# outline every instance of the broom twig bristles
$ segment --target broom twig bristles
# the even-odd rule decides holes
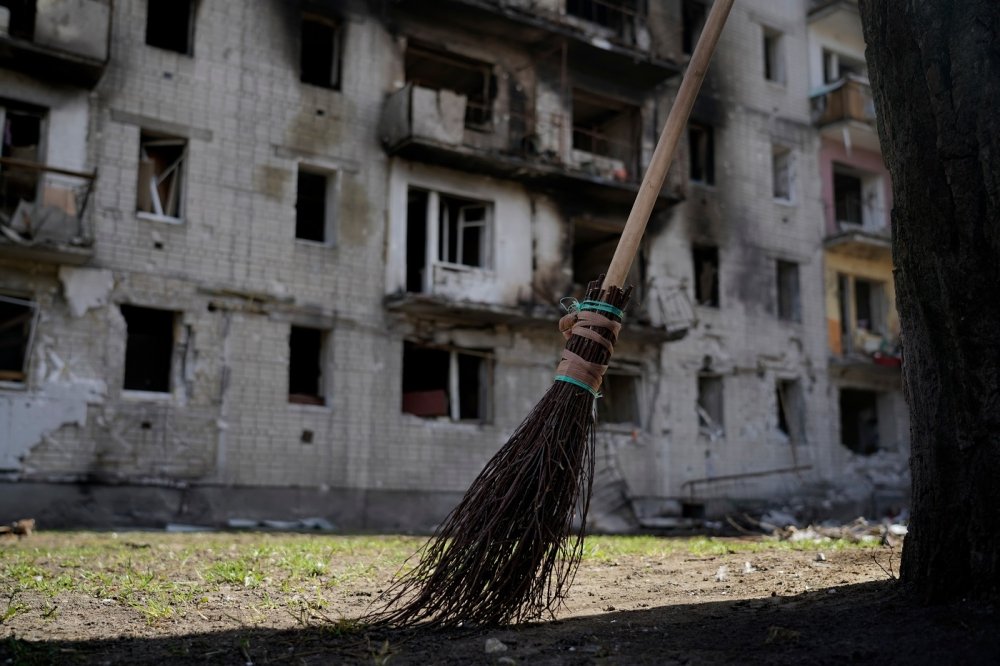
[[[557,380],[470,486],[459,505],[449,514],[434,536],[414,557],[420,557],[416,566],[396,580],[380,598],[386,605],[363,619],[371,624],[404,627],[420,624],[435,626],[492,625],[523,622],[554,614],[563,601],[582,557],[586,514],[589,506],[594,469],[594,397],[587,389]],[[571,335],[565,347],[592,364],[607,365],[611,350],[585,337]],[[602,278],[590,284],[587,299],[602,301],[622,310],[627,303],[631,291],[612,288],[605,292],[600,288]],[[613,339],[611,331],[593,326],[604,338]]]

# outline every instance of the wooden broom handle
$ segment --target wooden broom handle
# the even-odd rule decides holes
[[[623,286],[635,257],[646,226],[678,143],[687,123],[692,107],[708,68],[713,53],[734,0],[715,0],[690,61],[642,182],[603,283],[603,289]]]

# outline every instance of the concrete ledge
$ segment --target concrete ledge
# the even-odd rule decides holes
[[[39,529],[95,529],[162,528],[169,522],[223,528],[229,519],[272,520],[288,521],[316,517],[330,521],[341,531],[397,531],[429,533],[461,499],[461,493],[346,489],[198,486],[184,488],[131,485],[109,485],[20,481],[0,483],[0,523],[26,518],[36,518]]]

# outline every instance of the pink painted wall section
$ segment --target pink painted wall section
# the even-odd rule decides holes
[[[886,216],[884,224],[889,225],[889,212],[892,208],[892,197],[891,180],[880,153],[864,149],[852,148],[850,155],[842,142],[823,138],[820,151],[819,162],[821,181],[821,192],[824,208],[825,228],[828,235],[834,234],[838,232],[834,212],[833,183],[833,164],[838,163],[882,176]]]

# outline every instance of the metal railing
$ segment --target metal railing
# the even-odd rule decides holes
[[[14,158],[0,158],[0,239],[24,245],[31,245],[41,241],[61,242],[79,245],[89,244],[92,240],[92,233],[87,222],[86,213],[97,172],[81,172]]]

